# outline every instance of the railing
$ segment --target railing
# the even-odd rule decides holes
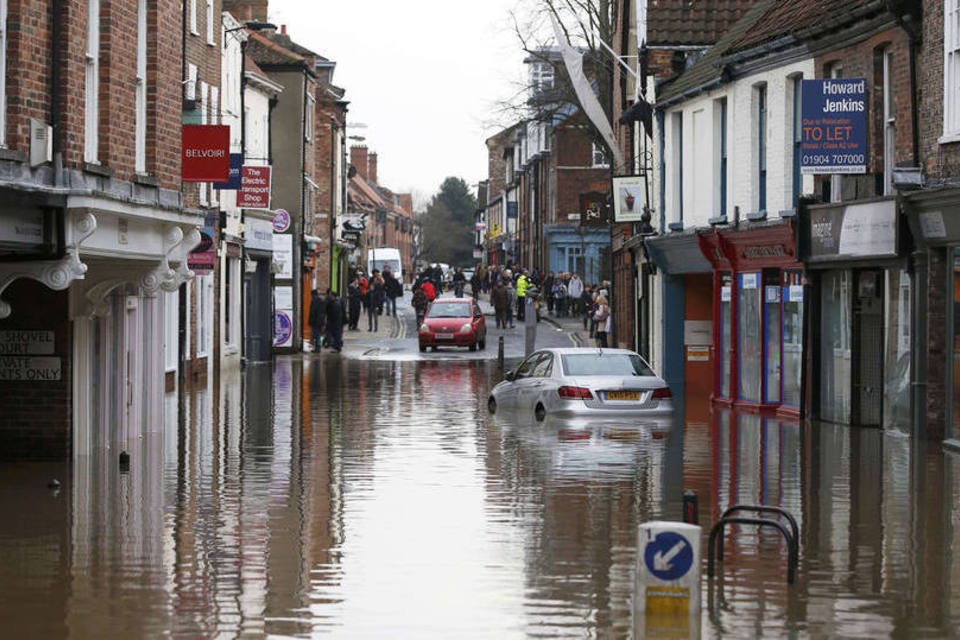
[[[795,583],[799,559],[799,531],[795,518],[787,511],[778,507],[762,505],[735,505],[725,510],[711,530],[708,549],[708,562],[707,573],[709,578],[714,578],[716,561],[722,564],[724,557],[724,549],[722,536],[727,525],[735,524],[748,525],[755,525],[760,528],[766,527],[778,530],[787,542],[788,550],[787,582],[791,584]],[[788,527],[778,520],[761,516],[765,514],[773,514],[787,521]],[[745,517],[733,515],[739,512],[757,513],[760,517]]]

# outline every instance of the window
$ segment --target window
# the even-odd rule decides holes
[[[562,249],[564,253],[563,260],[563,271],[580,274],[584,273],[584,253],[581,247],[573,246]]]
[[[212,307],[213,289],[213,275],[203,275],[196,278],[197,290],[196,320],[198,329],[197,340],[197,357],[203,357],[208,355],[212,339],[212,325],[213,311]]]
[[[198,68],[195,64],[188,64],[187,69],[187,76],[185,79],[185,100],[197,100]]]
[[[829,200],[832,202],[838,202],[842,201],[843,176],[840,174],[833,174],[830,178],[830,183]],[[829,76],[831,78],[839,78],[843,77],[843,70],[842,66],[838,64],[831,65]]]
[[[792,197],[791,202],[793,209],[797,208],[802,189],[801,157],[802,137],[802,75],[795,75],[792,79],[792,125],[793,129],[792,142],[792,157],[793,161],[792,172]]]
[[[190,26],[190,32],[195,35],[199,35],[197,15],[197,0],[188,0],[188,18]]]
[[[137,0],[137,54],[135,99],[136,103],[135,126],[135,172],[140,173],[146,173],[146,133],[147,89],[146,85],[147,79],[147,17],[146,0]]]
[[[176,372],[178,364],[178,321],[179,293],[175,291],[173,292],[163,292],[164,316],[164,363],[166,372]]]
[[[312,141],[314,136],[314,122],[316,109],[315,106],[316,101],[313,95],[307,94],[305,107],[306,111],[304,119],[305,137],[306,142]]]
[[[219,97],[219,88],[215,86],[210,86],[210,101],[209,122],[212,124],[221,124]],[[205,183],[205,187],[209,189],[211,206],[217,207],[219,204],[218,190],[214,188],[212,183]]]
[[[893,100],[892,73],[892,51],[888,48],[882,52],[883,112],[883,127],[884,131],[883,140],[883,195],[890,195],[894,194],[893,175],[896,157],[895,152],[895,109]]]
[[[591,166],[594,168],[605,168],[609,167],[609,162],[606,148],[602,145],[592,142],[592,153]]]
[[[766,139],[767,135],[767,85],[758,85],[755,89],[756,111],[755,115],[756,127],[756,140],[757,196],[757,212],[765,212],[767,208],[767,183],[766,179],[767,169],[766,159],[767,151]]]
[[[727,98],[722,98],[715,101],[715,123],[717,158],[717,164],[715,172],[717,179],[715,194],[716,203],[715,208],[721,217],[727,216],[727,181],[728,161]]]
[[[672,158],[675,168],[674,172],[673,191],[674,207],[677,214],[675,221],[683,223],[683,194],[684,190],[683,177],[683,165],[684,161],[683,154],[683,112],[677,112],[672,115],[672,141],[673,145],[672,154]]]
[[[5,130],[6,128],[6,109],[7,105],[6,96],[6,62],[7,40],[7,21],[8,5],[7,0],[0,0],[0,147],[5,146],[6,142]]]
[[[91,163],[96,163],[98,159],[99,94],[99,57],[100,35],[99,23],[100,19],[100,0],[88,0],[88,16],[87,43],[85,57],[85,78],[84,145],[84,161]]]
[[[206,0],[206,36],[207,44],[211,45],[215,45],[214,36],[214,5],[213,0]]]
[[[204,125],[208,124],[208,118],[209,92],[210,86],[201,80],[200,85],[200,94],[199,98],[200,102],[199,106],[200,112],[200,124]],[[208,183],[198,182],[199,202],[201,206],[209,206],[208,189]]]
[[[960,0],[944,0],[944,138],[944,142],[960,140]]]
[[[554,86],[554,70],[551,64],[543,62],[531,64],[531,88],[534,93],[552,90]]]

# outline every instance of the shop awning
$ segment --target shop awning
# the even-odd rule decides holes
[[[666,273],[671,274],[708,273],[712,271],[712,267],[703,255],[698,242],[698,238],[696,232],[686,232],[648,238],[645,243],[651,260],[655,265]]]

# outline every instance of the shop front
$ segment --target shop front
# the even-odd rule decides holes
[[[811,344],[807,357],[810,374],[810,416],[830,423],[891,428],[908,429],[911,413],[911,324],[913,277],[901,248],[907,244],[894,198],[808,206],[801,213],[799,234],[802,258],[810,284],[810,334],[819,338]]]
[[[914,341],[918,349],[914,362],[921,358],[926,366],[918,366],[917,375],[921,396],[915,400],[927,409],[914,417],[926,422],[918,426],[934,440],[943,439],[946,447],[960,452],[960,187],[920,190],[907,198],[907,219],[927,277],[916,277],[917,286],[925,290],[915,292],[918,308],[915,317],[926,320],[914,333]]]
[[[244,307],[243,322],[244,356],[247,362],[263,362],[272,360],[273,312],[272,286],[273,262],[273,225],[268,213],[261,217],[248,210],[245,214],[244,231],[244,252],[243,301]]]
[[[708,397],[713,387],[714,367],[714,353],[711,347],[713,331],[712,302],[714,296],[711,264],[703,257],[696,232],[677,232],[646,239],[644,247],[650,263],[642,264],[639,270],[641,298],[652,298],[649,315],[656,319],[649,327],[652,349],[655,354],[659,343],[662,350],[662,364],[657,362],[664,378],[676,394],[687,398]],[[698,408],[706,409],[705,403],[687,402],[688,411]],[[642,308],[638,315],[642,327],[645,314]],[[706,415],[698,416],[687,415],[687,419],[706,419]]]
[[[712,396],[717,403],[748,411],[800,415],[802,384],[804,306],[803,268],[797,259],[793,225],[786,220],[766,223],[756,223],[736,229],[716,229],[699,235],[700,250],[713,267],[713,350],[715,354]]]

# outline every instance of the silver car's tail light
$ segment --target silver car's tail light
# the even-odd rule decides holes
[[[668,399],[672,398],[672,390],[668,387],[662,387],[653,390],[652,399]]]
[[[558,393],[561,398],[568,399],[580,399],[585,400],[592,399],[592,393],[588,388],[571,386],[562,386],[558,388]]]

